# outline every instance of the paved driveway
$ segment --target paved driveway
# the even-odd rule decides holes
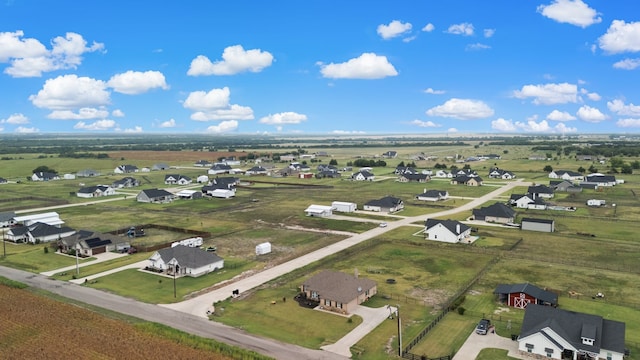
[[[468,338],[463,345],[454,356],[453,360],[472,360],[476,358],[482,349],[487,348],[492,348],[508,350],[508,356],[519,359],[526,359],[518,353],[518,342],[510,339],[511,338],[502,337],[494,333],[489,333],[486,335],[478,335],[474,331]]]

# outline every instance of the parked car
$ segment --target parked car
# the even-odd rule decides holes
[[[381,224],[380,222],[379,227],[384,227],[382,228],[387,227],[387,223],[385,222],[382,223]]]
[[[488,331],[490,324],[490,320],[486,319],[481,319],[476,328],[476,333],[481,335],[485,335],[489,332]]]

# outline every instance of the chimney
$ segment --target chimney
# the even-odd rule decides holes
[[[456,233],[459,234],[460,234],[460,226],[459,222],[456,226]]]
[[[423,193],[426,193],[426,188],[424,188],[423,191]]]
[[[358,269],[356,267],[354,270],[354,277],[357,278],[359,277]]]

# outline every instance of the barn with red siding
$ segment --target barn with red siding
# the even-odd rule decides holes
[[[520,284],[499,284],[493,294],[498,294],[498,299],[500,302],[512,307],[524,309],[530,303],[542,305],[554,306],[554,307],[558,305],[558,296],[554,293],[540,288],[534,285],[527,283]]]

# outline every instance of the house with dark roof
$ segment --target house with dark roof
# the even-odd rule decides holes
[[[22,226],[10,228],[7,232],[7,239],[14,242],[28,242],[33,244],[57,240],[74,234],[75,230],[65,226],[56,226],[40,222],[36,222],[27,226]]]
[[[351,179],[357,181],[372,181],[376,178],[374,174],[370,172],[365,170],[361,170],[351,175]]]
[[[79,251],[79,254],[83,256],[93,256],[97,254],[112,251],[126,251],[130,246],[128,238],[119,236],[117,235],[101,233],[89,230],[79,230],[78,232],[68,237],[58,240],[58,250],[64,253],[68,253],[71,251]]]
[[[520,226],[521,230],[535,231],[546,232],[554,232],[555,228],[555,221],[551,219],[544,219],[526,218],[522,218]]]
[[[427,219],[425,223],[425,239],[450,243],[467,242],[469,239],[471,232],[471,228],[468,226],[458,221],[452,220]]]
[[[626,323],[605,319],[600,316],[564,310],[553,307],[533,304],[529,304],[526,308],[520,334],[517,340],[519,352],[523,355],[539,358],[570,359],[574,360],[583,359],[601,359],[622,360],[625,356],[625,333]]]
[[[191,247],[183,245],[177,245],[172,247],[159,250],[154,253],[149,259],[149,268],[154,270],[163,272],[169,275],[183,276],[198,277],[223,268],[224,266],[224,260],[213,252],[209,252],[196,247]]]
[[[496,203],[489,206],[478,209],[472,209],[472,216],[474,220],[497,223],[514,223],[516,215],[516,211],[510,207],[504,204],[500,203]]]
[[[326,310],[337,312],[344,314],[349,314],[358,305],[366,301],[377,293],[377,283],[372,280],[351,275],[341,272],[327,270],[323,270],[303,282],[300,288],[307,299],[317,302],[319,306]]]
[[[267,175],[268,171],[267,169],[261,166],[254,166],[246,171],[245,174],[248,175]]]
[[[97,185],[93,186],[85,187],[79,189],[76,193],[77,197],[88,198],[115,195],[115,189],[109,186],[105,185]]]
[[[574,171],[564,170],[554,170],[554,171],[549,172],[548,177],[552,179],[559,179],[575,181],[580,181],[584,180],[584,175],[580,173]]]
[[[212,163],[210,161],[206,160],[199,160],[194,163],[195,168],[196,167],[208,167],[212,166]]]
[[[599,186],[606,187],[611,187],[616,185],[617,183],[616,177],[612,175],[595,174],[591,174],[586,176],[585,182],[591,183],[595,183]]]
[[[451,184],[456,185],[476,186],[480,186],[484,183],[482,178],[478,176],[458,175],[451,180]]]
[[[515,173],[502,169],[496,168],[492,168],[489,172],[488,177],[494,179],[502,179],[506,180],[515,179],[516,177]]]
[[[494,291],[498,298],[498,301],[508,306],[522,309],[526,308],[529,304],[534,304],[552,306],[558,306],[558,295],[552,292],[540,288],[534,285],[527,283],[521,283],[519,284],[499,284]]]
[[[15,212],[11,211],[7,211],[5,212],[0,212],[0,227],[3,228],[9,227],[15,225],[16,221],[14,219],[16,215]]]
[[[572,183],[571,181],[567,180],[550,180],[549,185],[554,191],[555,192],[560,192],[577,193],[582,192],[583,188],[579,186]]]
[[[433,190],[435,189],[428,190],[424,189],[424,192],[415,196],[416,199],[422,201],[437,201],[444,200],[448,199],[449,194],[447,191],[441,190]]]
[[[140,182],[136,179],[132,177],[124,177],[123,179],[117,180],[112,183],[112,187],[115,189],[126,188],[138,186],[140,185]]]
[[[163,189],[152,188],[154,189],[149,189],[143,190],[137,195],[136,199],[138,202],[151,203],[168,203],[174,201],[175,195]]]
[[[57,174],[49,172],[34,172],[31,178],[32,181],[46,181],[59,180],[60,178]]]
[[[419,173],[404,173],[398,176],[397,181],[402,182],[412,182],[425,183],[431,180],[430,176],[425,174]]]
[[[137,166],[133,165],[121,165],[119,166],[118,166],[114,169],[114,173],[119,174],[127,173],[131,173],[138,172],[139,170]]]
[[[539,197],[544,198],[553,198],[554,196],[554,192],[553,188],[550,187],[545,185],[539,184],[540,185],[529,186],[527,192],[527,193],[532,195],[534,199],[535,198]]]
[[[401,199],[391,196],[387,196],[382,198],[368,201],[363,206],[363,210],[367,211],[384,212],[388,212],[390,213],[399,211],[404,209],[404,203]]]
[[[387,151],[382,154],[382,157],[387,158],[396,158],[398,154],[397,151]]]
[[[186,185],[191,183],[192,179],[188,176],[172,174],[167,174],[169,175],[165,175],[165,179],[164,180],[165,184],[176,185]]]

